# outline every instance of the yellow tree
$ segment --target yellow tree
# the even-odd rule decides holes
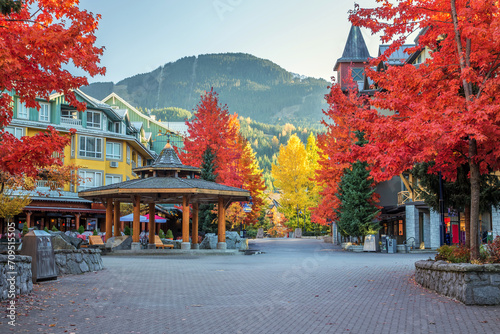
[[[308,187],[310,182],[309,177],[309,164],[306,149],[300,139],[294,134],[289,139],[286,146],[281,145],[276,164],[272,164],[272,175],[275,181],[275,187],[278,188],[282,195],[281,199],[281,203],[283,210],[289,221],[288,227],[293,228],[299,226],[298,215],[300,210],[307,206],[308,200]]]
[[[318,206],[320,199],[319,193],[321,190],[321,186],[316,183],[315,178],[316,171],[319,170],[319,165],[318,161],[321,153],[316,143],[316,137],[311,133],[308,138],[307,142],[306,149],[308,164],[307,174],[309,182],[307,186],[307,194],[308,198],[306,214],[310,218],[310,209]]]

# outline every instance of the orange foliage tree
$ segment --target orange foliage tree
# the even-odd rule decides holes
[[[71,75],[65,68],[69,63],[93,76],[105,73],[105,69],[97,65],[104,49],[93,46],[99,17],[78,8],[78,1],[25,0],[14,3],[4,3],[0,15],[0,180],[2,187],[12,185],[11,181],[16,179],[15,186],[26,185],[21,179],[28,178],[37,179],[41,171],[51,174],[68,175],[68,169],[60,168],[64,148],[69,142],[69,135],[60,135],[52,126],[32,137],[25,137],[20,140],[7,133],[4,128],[11,122],[13,114],[12,94],[18,95],[22,103],[30,108],[40,108],[37,99],[48,100],[51,93],[58,92],[65,94],[67,101],[81,110],[85,110],[85,104],[77,101],[72,90],[88,83],[86,77]]]
[[[478,234],[480,187],[480,174],[500,170],[500,149],[500,95],[500,9],[496,0],[471,1],[467,0],[402,0],[397,2],[381,0],[377,8],[367,9],[356,8],[349,17],[352,23],[382,34],[382,42],[391,44],[386,52],[369,63],[374,67],[403,45],[408,35],[421,29],[417,46],[407,51],[411,52],[426,48],[431,56],[418,66],[410,64],[389,67],[386,71],[376,72],[367,67],[367,75],[375,81],[380,89],[370,101],[372,108],[358,109],[352,125],[365,133],[369,144],[361,148],[351,148],[353,153],[372,165],[372,175],[377,181],[385,180],[410,168],[416,163],[434,161],[433,173],[441,172],[446,179],[454,181],[458,167],[464,163],[470,166],[469,178],[471,185],[471,259],[478,258]],[[385,116],[378,113],[377,109],[390,110],[394,113]]]

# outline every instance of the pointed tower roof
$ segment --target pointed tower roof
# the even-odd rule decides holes
[[[348,38],[343,51],[342,57],[338,59],[334,67],[334,71],[338,71],[337,70],[340,63],[346,63],[365,62],[371,57],[369,53],[360,29],[359,27],[352,25],[349,33]]]

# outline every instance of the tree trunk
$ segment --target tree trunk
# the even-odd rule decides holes
[[[470,230],[471,226],[470,221],[471,223],[470,216],[470,206],[466,206],[464,209],[464,213],[465,237],[465,247],[469,249],[470,249],[471,245],[470,238],[471,235]]]
[[[471,256],[471,260],[475,260],[479,258],[478,228],[479,220],[479,211],[480,189],[480,178],[479,165],[475,160],[477,153],[477,144],[475,139],[471,138],[469,141],[469,159],[470,171],[471,193],[470,223],[470,240]]]

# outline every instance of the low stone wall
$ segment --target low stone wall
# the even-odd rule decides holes
[[[500,264],[487,264],[483,265],[463,264],[454,264],[443,261],[429,261],[419,261],[415,263],[416,270],[415,277],[416,282],[429,289],[462,302],[467,305],[500,305]]]
[[[55,259],[58,275],[67,274],[79,274],[101,270],[103,269],[101,254],[101,250],[97,249],[84,249],[74,250],[62,249],[60,250],[55,250]]]
[[[33,288],[32,278],[31,263],[32,258],[30,256],[14,255],[11,259],[9,264],[7,255],[0,255],[0,300],[12,299],[10,295],[14,294],[16,297],[23,294],[27,294],[31,292]],[[15,277],[15,284],[12,286],[13,281],[9,280],[11,277]],[[14,263],[14,268],[10,268],[10,264]],[[7,273],[15,272],[15,276]],[[12,288],[15,287],[15,293]]]

